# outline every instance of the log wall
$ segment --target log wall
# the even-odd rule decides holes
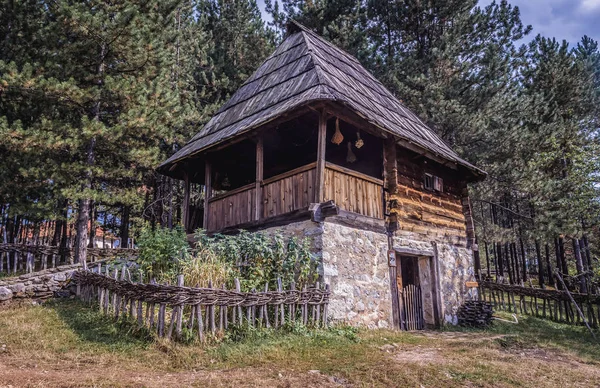
[[[407,150],[398,151],[397,162],[397,188],[395,193],[389,195],[390,211],[397,218],[398,230],[429,235],[433,234],[461,240],[466,239],[466,224],[465,209],[463,205],[464,191],[466,187],[466,183],[460,181],[451,170],[427,161],[417,155],[413,155]],[[441,177],[444,185],[443,192],[428,191],[424,187],[424,176],[426,172]]]

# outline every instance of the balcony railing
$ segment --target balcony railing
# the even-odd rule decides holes
[[[315,201],[316,163],[312,163],[282,174],[266,179],[260,184],[259,197],[258,203],[256,199],[257,186],[253,183],[214,197],[208,200],[208,224],[206,229],[210,231],[216,231],[233,226],[246,224],[250,222],[264,220],[302,209],[308,209],[309,205]],[[324,196],[319,202],[333,200],[341,209],[379,219],[383,219],[383,181],[331,163],[326,163],[324,186]],[[256,212],[257,203],[260,209]]]

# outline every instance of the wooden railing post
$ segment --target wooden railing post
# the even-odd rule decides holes
[[[325,166],[326,158],[325,160],[326,146],[327,122],[325,110],[322,110],[319,116],[318,131],[318,137],[317,158],[316,171],[315,194],[315,203],[321,203],[324,199],[324,184]]]
[[[204,205],[203,226],[204,230],[208,230],[209,214],[209,200],[212,196],[212,171],[211,164],[207,159],[205,162],[205,186]]]
[[[183,205],[182,218],[182,222],[184,229],[187,234],[189,227],[189,219],[190,191],[190,187],[189,176],[187,172],[184,172],[184,196]]]
[[[256,144],[256,175],[255,180],[256,184],[255,189],[255,207],[254,220],[260,220],[262,215],[262,191],[261,187],[263,179],[264,167],[263,160],[264,162],[263,149],[263,136],[258,136]]]

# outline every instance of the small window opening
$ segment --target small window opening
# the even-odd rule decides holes
[[[443,192],[443,182],[442,178],[435,176],[434,177],[434,190],[439,192]]]
[[[424,188],[427,190],[434,190],[433,175],[425,173],[424,184]]]
[[[432,191],[443,192],[443,179],[437,176],[435,176],[431,174],[426,173],[424,179],[424,189]]]

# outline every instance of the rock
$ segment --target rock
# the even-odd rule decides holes
[[[22,283],[18,283],[14,284],[7,287],[14,293],[17,294],[25,292],[25,285]]]
[[[67,279],[67,275],[64,273],[58,273],[53,276],[53,278],[54,280],[59,282],[66,281]]]
[[[54,292],[54,297],[59,298],[68,298],[71,296],[71,292],[67,289],[62,289]]]
[[[365,306],[363,302],[358,302],[356,305],[356,310],[359,312],[364,312],[365,310]]]
[[[0,301],[4,301],[12,298],[13,297],[13,293],[9,288],[5,287],[0,287]]]

